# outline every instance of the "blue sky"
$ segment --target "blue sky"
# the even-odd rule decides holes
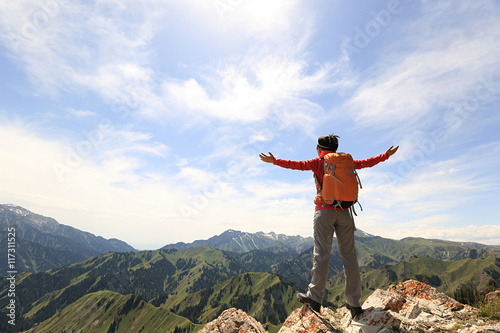
[[[280,158],[299,160],[315,158],[317,137],[334,132],[340,136],[340,149],[361,160],[381,153],[394,144],[401,148],[389,161],[359,172],[363,185],[359,198],[364,210],[355,218],[358,228],[375,235],[397,239],[409,236],[500,244],[500,224],[496,207],[500,194],[500,112],[500,5],[495,1],[421,1],[399,0],[361,2],[280,0],[220,0],[110,1],[21,0],[0,3],[0,202],[17,204],[66,224],[108,238],[119,238],[139,249],[155,249],[169,243],[208,238],[229,229],[311,236],[315,190],[312,173],[282,169],[259,161],[258,152],[270,152]]]

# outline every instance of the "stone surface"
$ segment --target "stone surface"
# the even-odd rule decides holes
[[[364,333],[421,332],[458,333],[500,333],[500,322],[479,317],[477,309],[460,303],[434,288],[418,281],[410,280],[392,286],[385,290],[376,290],[367,298],[363,305],[364,313],[354,319],[345,307],[340,308],[335,311],[323,307],[320,313],[311,310],[309,306],[305,305],[293,311],[280,329],[279,333],[325,333],[329,332]],[[200,332],[228,333],[245,332],[266,332],[260,324],[241,310],[229,309],[222,313],[220,317],[205,326]]]
[[[439,316],[444,317],[451,315],[455,312],[462,310],[466,307],[468,311],[473,311],[473,308],[458,302],[445,294],[440,292],[435,288],[421,282],[413,280],[409,280],[402,283],[390,286],[388,290],[399,294],[406,299],[416,302],[422,307],[426,308],[432,313]]]
[[[287,319],[278,333],[302,333],[315,332],[319,333],[338,332],[332,324],[331,319],[335,317],[335,313],[329,309],[323,308],[322,309],[321,313],[317,313],[311,309],[308,305],[305,305],[293,311]]]
[[[486,294],[485,299],[485,303],[488,303],[496,301],[500,301],[500,289]]]
[[[201,333],[266,333],[266,331],[262,325],[252,317],[245,313],[244,311],[233,308],[230,309],[226,310],[216,319],[204,326],[204,328],[198,332]]]

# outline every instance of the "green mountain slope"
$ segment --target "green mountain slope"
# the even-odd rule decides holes
[[[301,290],[306,288],[311,278],[312,258],[312,238],[288,237],[282,235],[258,233],[254,234],[229,230],[219,235],[206,240],[200,240],[189,244],[179,243],[166,246],[167,247],[189,248],[199,244],[203,244],[214,248],[231,249],[238,252],[231,252],[232,256],[236,259],[249,271],[255,271],[266,272],[278,275]],[[419,238],[407,238],[400,240],[393,240],[371,235],[359,230],[356,233],[356,246],[360,266],[365,266],[377,268],[387,264],[393,264],[415,255],[420,256],[430,256],[445,260],[455,260],[469,258],[485,258],[491,255],[494,247],[475,243],[465,243]],[[338,253],[336,240],[333,243],[329,269],[329,277],[333,277],[344,269]],[[303,252],[296,253],[301,247]]]
[[[74,264],[58,270],[36,273],[25,273],[18,276],[17,281],[16,294],[23,304],[17,313],[34,322],[41,322],[52,316],[57,312],[87,294],[104,290],[108,290],[123,294],[139,294],[147,300],[163,295],[194,293],[245,271],[236,261],[221,251],[204,247],[181,251],[173,250],[165,250],[119,253],[110,253],[91,258],[81,263]],[[4,309],[9,300],[7,296],[8,284],[6,280],[1,280],[0,285],[0,307]]]
[[[293,258],[297,256],[297,252],[296,251],[282,245],[278,245],[276,246],[260,250],[254,250],[249,252],[243,253],[228,253],[232,256],[239,261],[240,264],[245,267],[248,271],[257,272],[270,272],[273,266],[285,261]]]
[[[58,249],[50,246],[46,246],[21,238],[16,239],[16,272],[39,272],[48,270],[54,268],[62,267],[73,263],[80,262],[88,258],[85,254],[77,253],[73,251]],[[7,251],[5,251],[0,258],[0,271],[3,274],[8,271],[7,264],[8,264],[7,255]],[[0,232],[0,248],[4,249],[8,248],[8,232]]]
[[[187,332],[195,332],[201,329],[203,325],[195,325],[188,320],[165,309],[154,307],[140,296],[134,295],[123,295],[109,291],[99,291],[84,296],[60,311],[50,318],[26,332],[32,333],[75,332],[89,332],[98,333],[117,332],[174,332],[181,329]]]
[[[172,311],[197,323],[206,323],[216,318],[225,309],[233,307],[241,309],[261,322],[277,325],[282,324],[293,310],[302,305],[295,298],[296,290],[276,276],[268,273],[245,273],[218,283],[213,286],[195,293],[187,294],[172,295],[162,302],[161,307]]]
[[[138,295],[124,301],[132,303],[133,311],[139,311],[139,306],[148,307],[152,312],[163,311],[162,316],[176,317],[185,329],[191,324],[202,325],[213,319],[228,307],[241,308],[261,322],[279,326],[293,309],[300,306],[295,299],[296,290],[305,290],[311,278],[312,256],[312,239],[264,233],[249,234],[230,230],[203,243],[213,247],[192,247],[196,242],[185,246],[184,250],[166,249],[154,251],[112,252],[91,257],[73,264],[36,273],[23,272],[16,276],[17,317],[23,329],[45,321],[53,325],[67,318],[59,316],[66,308],[74,310],[80,305],[87,317],[63,323],[72,330],[87,329],[88,321],[93,319],[91,312],[101,313],[95,325],[107,326],[99,318],[112,317],[102,305],[91,301],[97,295],[122,301],[122,295]],[[460,284],[469,283],[482,287],[492,280],[500,285],[500,251],[486,245],[414,238],[391,240],[358,231],[356,235],[358,258],[362,268],[363,292],[364,298],[377,288],[386,288],[391,283],[411,278],[434,285],[444,292],[453,293]],[[34,271],[77,260],[76,255],[87,256],[88,243],[68,240],[68,236],[75,230],[60,229],[58,222],[13,206],[0,205],[5,222],[10,225],[16,221],[19,234],[16,265]],[[329,280],[326,304],[341,305],[344,298],[343,267],[334,241],[330,259]],[[5,316],[9,287],[7,279],[0,279],[0,316]],[[113,322],[128,322],[123,327],[132,326],[126,316],[113,317]],[[229,252],[213,248],[217,246],[237,251]],[[58,229],[62,232],[57,235],[48,231]],[[0,322],[0,331],[4,331],[4,327]],[[102,296],[103,291],[113,292]],[[87,236],[94,242],[95,236]],[[73,252],[67,249],[74,245]]]
[[[388,239],[376,236],[370,236],[368,237],[356,237],[356,247],[361,266],[368,266],[376,268],[391,262],[397,262],[413,256],[421,257],[428,256],[444,260],[457,260],[461,259],[486,257],[490,255],[490,250],[496,247],[475,243],[468,243],[448,241],[434,239],[414,238],[405,238],[401,240],[396,240]]]
[[[435,287],[439,290],[450,295],[461,285],[466,284],[470,284],[477,286],[478,290],[483,290],[492,279],[496,284],[500,284],[500,250],[493,251],[493,254],[486,258],[454,260],[445,261],[427,256],[422,258],[412,257],[392,265],[385,265],[376,269],[371,268],[366,266],[362,268],[362,275],[363,297],[365,298],[376,289],[385,289],[391,284],[409,279],[414,279],[428,284]],[[328,292],[327,299],[328,304],[339,306],[342,305],[344,294],[344,287],[345,279],[342,273],[340,273],[330,279],[327,288]]]
[[[356,247],[359,265],[374,268],[378,268],[388,264],[394,264],[400,261],[413,256],[423,257],[428,256],[443,260],[456,260],[470,258],[474,259],[479,258],[487,258],[495,255],[496,251],[494,247],[475,243],[465,243],[419,238],[407,238],[400,240],[396,240],[388,239],[363,233],[357,233],[356,240]],[[312,259],[313,249],[309,249],[292,259],[286,260],[273,266],[270,271],[281,276],[295,285],[300,289],[306,288],[311,278]],[[330,260],[329,279],[343,270],[343,266],[338,253],[337,243],[334,239]]]

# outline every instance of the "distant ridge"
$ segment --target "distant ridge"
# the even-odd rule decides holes
[[[27,271],[34,272],[46,270],[85,260],[90,257],[109,252],[121,252],[136,251],[133,247],[124,242],[117,239],[108,239],[85,232],[69,226],[58,223],[55,219],[36,214],[22,207],[10,204],[0,204],[0,246],[6,247],[8,228],[14,227],[16,232],[17,252],[17,272]],[[6,272],[7,260],[1,260],[0,265],[0,271]]]
[[[313,246],[313,240],[311,237],[293,236],[289,236],[282,234],[258,232],[256,233],[250,233],[229,229],[221,234],[212,237],[206,240],[197,240],[191,243],[187,243],[181,242],[164,246],[162,249],[174,248],[180,250],[196,247],[205,246],[226,251],[241,253],[245,253],[257,250],[262,250],[278,246],[283,246],[294,251],[298,254],[304,250]]]
[[[221,234],[205,240],[198,240],[191,243],[179,243],[167,245],[162,249],[175,249],[182,250],[204,246],[229,252],[235,258],[249,271],[260,272],[266,272],[278,275],[301,290],[307,287],[311,278],[311,270],[313,262],[313,239],[299,236],[289,236],[272,233],[265,233],[261,232],[253,233],[243,232],[230,229]],[[389,239],[373,235],[358,229],[355,233],[358,258],[360,266],[366,266],[372,269],[377,269],[388,264],[393,264],[414,257],[423,257],[428,256],[446,261],[453,260],[487,258],[498,254],[496,247],[477,243],[467,242],[468,243],[411,237],[398,240]],[[337,242],[333,241],[329,264],[329,279],[343,271],[343,265],[337,249]]]

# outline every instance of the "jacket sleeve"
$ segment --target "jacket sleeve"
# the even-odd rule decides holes
[[[354,160],[354,164],[356,169],[360,169],[374,166],[381,162],[382,162],[388,159],[389,157],[386,153],[382,153],[382,154],[363,160]]]
[[[295,161],[275,158],[274,165],[289,169],[300,170],[304,171],[309,170],[316,171],[316,170],[320,164],[320,159],[318,158],[313,159],[305,161]]]
[[[387,160],[390,156],[385,153],[372,157],[368,158],[365,160],[355,160],[354,162],[354,166],[358,169],[369,168]]]

